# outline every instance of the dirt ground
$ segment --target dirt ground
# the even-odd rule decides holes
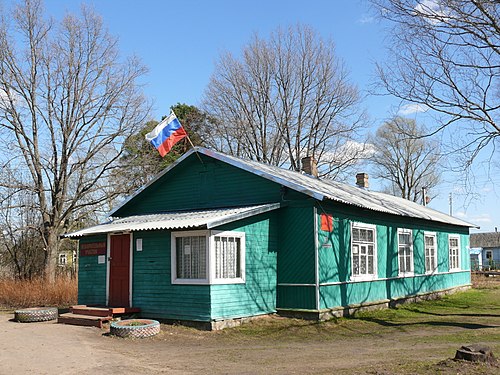
[[[395,320],[372,317],[357,319],[342,319],[336,322],[318,323],[271,317],[238,328],[215,332],[206,332],[179,326],[162,325],[162,331],[158,336],[148,339],[124,339],[108,336],[104,330],[51,323],[18,323],[11,321],[13,314],[0,313],[0,374],[207,374],[323,374],[340,373],[344,374],[445,373],[500,374],[500,366],[467,365],[448,360],[462,344],[478,342],[491,346],[498,358],[500,354],[500,306],[496,302],[489,311],[469,313],[467,306],[461,307],[458,313],[442,316],[438,313],[423,312],[418,315],[412,310],[407,314],[413,314],[411,320]],[[500,294],[496,292],[492,297],[497,298]]]

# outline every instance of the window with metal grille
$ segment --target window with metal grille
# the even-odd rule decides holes
[[[206,236],[184,236],[176,238],[176,275],[178,279],[190,279],[203,280],[207,278],[207,264],[206,260],[207,248]]]
[[[232,279],[241,277],[241,239],[237,237],[230,237],[214,236],[215,268],[215,279]]]
[[[459,237],[457,236],[449,236],[449,269],[452,270],[456,270],[460,269],[460,256]]]
[[[173,284],[211,284],[244,283],[245,257],[245,232],[190,231],[172,233],[172,249],[171,253],[172,259],[171,276]]]
[[[425,273],[434,273],[437,269],[437,248],[436,233],[424,233],[424,240],[425,262]]]
[[[412,235],[412,231],[407,229],[398,229],[398,248],[399,270],[399,274],[402,275],[413,274],[413,250]]]
[[[376,276],[376,254],[375,231],[375,226],[364,224],[353,223],[352,228],[351,244],[352,262],[352,278],[362,278],[367,277],[372,278]]]

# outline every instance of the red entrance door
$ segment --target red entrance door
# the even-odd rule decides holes
[[[122,235],[111,235],[110,252],[109,292],[109,298],[108,305],[114,307],[129,307],[129,294],[130,288],[129,284],[130,280],[129,276],[130,268],[130,234],[124,234]]]

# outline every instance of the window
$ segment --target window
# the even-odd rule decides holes
[[[59,256],[58,262],[59,266],[65,266],[67,263],[67,257],[66,253],[60,253]]]
[[[460,269],[460,254],[459,237],[457,236],[449,236],[449,269],[452,270],[456,270]]]
[[[207,241],[206,236],[184,236],[176,237],[176,242],[175,246],[176,250],[176,275],[177,279],[182,279],[207,280],[207,268],[206,264],[207,258]]]
[[[413,274],[413,250],[412,231],[405,229],[398,229],[398,249],[399,271],[399,275],[406,275]]]
[[[216,235],[218,236],[214,236],[215,268],[215,279],[233,279],[241,277],[241,238],[237,237]]]
[[[490,261],[491,261],[493,257],[492,252],[492,250],[487,250],[486,253],[486,259]]]
[[[425,273],[434,273],[437,269],[437,238],[435,233],[424,233],[424,240],[425,262]]]
[[[353,223],[351,233],[352,274],[352,279],[372,279],[376,277],[376,247],[375,238],[376,231],[375,226],[366,224]]]
[[[227,232],[194,231],[190,232],[178,232],[172,233],[172,284],[211,284],[244,283],[245,249],[245,234],[241,232]]]

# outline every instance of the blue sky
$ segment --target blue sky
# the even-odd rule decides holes
[[[264,37],[278,27],[299,23],[311,26],[325,39],[333,39],[338,53],[351,73],[351,79],[366,97],[363,103],[370,117],[371,131],[375,131],[381,123],[395,113],[401,103],[396,99],[385,96],[368,95],[369,86],[374,80],[375,62],[385,58],[386,29],[384,25],[375,20],[367,2],[362,0],[311,0],[307,1],[287,0],[248,1],[224,0],[201,1],[117,0],[89,0],[86,4],[92,4],[96,12],[100,14],[111,33],[119,38],[120,48],[124,56],[136,54],[150,70],[144,80],[144,93],[154,101],[153,118],[158,119],[169,112],[169,107],[177,102],[198,105],[214,68],[214,64],[221,52],[228,51],[237,54],[255,32]],[[453,211],[455,215],[481,226],[481,231],[493,231],[496,225],[500,227],[500,210],[496,210],[498,194],[493,186],[500,183],[500,178],[488,179],[485,172],[478,172],[474,190],[480,196],[471,202],[463,192],[461,180],[457,176],[447,173],[443,184],[437,188],[439,195],[429,206],[444,212],[449,211],[449,193],[453,192]],[[58,19],[66,12],[79,12],[80,1],[56,0],[44,0],[48,13]],[[423,123],[430,120],[427,115],[410,111],[405,115]],[[372,186],[376,187],[377,183],[372,181]]]

